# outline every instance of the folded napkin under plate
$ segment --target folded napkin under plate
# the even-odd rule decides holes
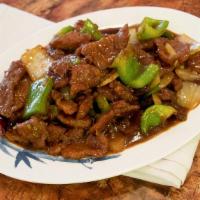
[[[199,135],[187,144],[175,152],[162,159],[155,162],[147,166],[141,168],[137,170],[131,171],[123,175],[140,179],[151,182],[169,186],[173,186],[179,188],[183,184],[192,164],[193,158],[199,142]],[[31,34],[35,31],[42,28],[43,28],[54,23],[44,19],[8,6],[1,4],[0,5],[0,42],[1,43],[0,48],[0,53],[12,46],[15,43],[21,40],[29,34]]]

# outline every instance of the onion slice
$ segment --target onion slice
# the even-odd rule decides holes
[[[186,81],[198,81],[200,80],[200,76],[197,72],[186,69],[177,68],[175,71],[178,77],[183,80]]]
[[[181,106],[185,108],[192,109],[196,107],[200,102],[200,85],[197,84],[192,82],[186,82],[188,81],[184,82],[183,81],[183,86],[177,93],[177,103]]]
[[[129,39],[129,43],[134,44],[138,42],[136,29],[134,26],[133,28],[129,28],[129,35],[130,35]]]
[[[117,79],[119,75],[117,75],[119,74],[115,72],[110,74],[99,84],[99,88],[100,87],[104,86],[112,82],[116,79]]]

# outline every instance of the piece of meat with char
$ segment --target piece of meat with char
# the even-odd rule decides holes
[[[92,37],[88,34],[78,32],[74,31],[73,31],[66,34],[59,36],[55,36],[55,38],[51,41],[50,46],[56,49],[62,49],[73,50],[81,46],[82,45],[87,43],[90,42],[91,38]]]
[[[112,63],[114,59],[120,51],[126,47],[129,39],[129,34],[128,27],[126,24],[125,26],[121,28],[117,34],[112,34],[104,37],[98,41],[88,43],[88,44],[82,46],[81,50],[81,54],[85,56],[88,60],[91,64],[92,63],[102,69],[108,68]]]
[[[89,132],[94,134],[99,135],[106,127],[114,118],[123,116],[130,113],[137,111],[139,109],[139,105],[132,105],[128,103],[123,100],[115,102],[114,102],[110,110],[107,112],[101,115],[97,120],[95,124],[90,128]]]
[[[71,88],[70,92],[71,96],[75,96],[76,94],[80,92],[96,86],[97,86],[101,79],[102,75],[101,71],[96,67],[92,65],[86,64],[81,64],[79,65],[73,66],[71,69],[71,77],[70,82]]]
[[[24,106],[26,97],[27,97],[29,85],[30,85],[30,79],[27,77],[25,77],[26,73],[26,71],[21,61],[17,61],[12,63],[9,69],[5,74],[4,80],[2,82],[0,86],[0,114],[5,117],[10,118],[14,117],[14,113],[20,109]]]
[[[48,137],[48,135],[47,124],[43,121],[36,117],[33,117],[28,120],[21,123],[16,124],[12,129],[7,132],[6,132],[5,136],[11,141],[17,143],[22,144],[28,147],[30,147],[36,149],[46,149],[46,142],[45,142]]]
[[[179,64],[181,64],[187,60],[189,56],[190,50],[190,48],[189,44],[180,42],[177,38],[170,40],[166,38],[159,38],[155,40],[155,43],[157,46],[158,53],[161,60],[168,64],[173,65],[176,60],[178,60]]]

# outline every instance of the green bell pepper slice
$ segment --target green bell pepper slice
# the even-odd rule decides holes
[[[151,129],[155,127],[160,125],[162,123],[168,118],[175,113],[176,113],[176,109],[171,106],[165,105],[152,105],[146,109],[142,115],[141,120],[141,125],[140,123],[142,133],[146,133],[145,134]]]
[[[102,113],[108,112],[109,111],[111,107],[108,101],[105,96],[98,95],[100,96],[97,96],[96,100],[98,107]]]
[[[74,30],[74,27],[69,25],[69,26],[64,27],[58,31],[56,35],[58,36],[62,36],[65,35],[65,34],[70,32]]]
[[[98,29],[98,26],[91,21],[90,19],[86,19],[84,22],[84,25],[81,31],[83,33],[87,33],[91,35],[95,40],[98,40],[102,38],[102,34],[101,33]]]
[[[53,85],[53,81],[50,77],[47,77],[40,79],[32,83],[30,87],[28,96],[23,117],[24,118],[26,119],[32,116],[33,115],[43,115],[47,114],[48,100],[48,98],[52,89]]]
[[[161,20],[155,19],[149,17],[145,17],[142,22],[138,29],[137,36],[138,39],[141,40],[147,40],[157,38],[163,35],[168,27],[169,21],[165,20]]]
[[[156,76],[159,72],[159,66],[155,64],[151,64],[147,66],[146,70],[142,73],[136,78],[130,82],[129,83],[128,85],[133,88],[139,89],[144,87],[150,83]]]
[[[124,84],[129,85],[130,82],[138,75],[140,67],[140,64],[137,59],[134,55],[132,51],[130,49],[126,49],[119,54],[118,55],[114,60],[112,64],[113,67],[116,67],[118,75],[119,74],[120,79]]]

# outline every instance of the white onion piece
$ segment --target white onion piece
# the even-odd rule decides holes
[[[200,80],[200,76],[197,72],[186,69],[181,69],[179,68],[175,70],[176,73],[179,78],[185,81],[196,81]]]
[[[170,58],[174,58],[178,55],[177,54],[174,48],[168,43],[165,44],[165,49],[167,53],[168,53]]]
[[[200,43],[196,43],[198,42],[195,43],[190,46],[190,54],[192,55],[200,51]]]
[[[112,82],[116,79],[118,78],[116,77],[120,76],[115,72],[111,74],[102,81],[99,85],[99,87],[105,86],[106,85]]]
[[[196,107],[200,102],[200,86],[198,84],[190,82],[183,82],[183,86],[177,93],[177,103],[181,106],[185,108],[192,109]]]
[[[196,43],[196,41],[187,35],[186,34],[183,34],[179,35],[176,37],[179,41],[183,43],[192,44]]]
[[[136,28],[130,28],[129,31],[130,36],[129,39],[129,43],[134,44],[138,42]]]
[[[160,82],[160,85],[159,86],[161,89],[167,87],[167,84],[168,86],[171,82],[174,76],[174,73],[170,72],[166,74],[162,77],[162,78]]]
[[[32,80],[33,81],[34,81],[41,78],[45,76],[48,70],[52,63],[52,59],[48,54],[45,48],[40,45],[26,51],[22,56],[21,59],[28,73]]]

